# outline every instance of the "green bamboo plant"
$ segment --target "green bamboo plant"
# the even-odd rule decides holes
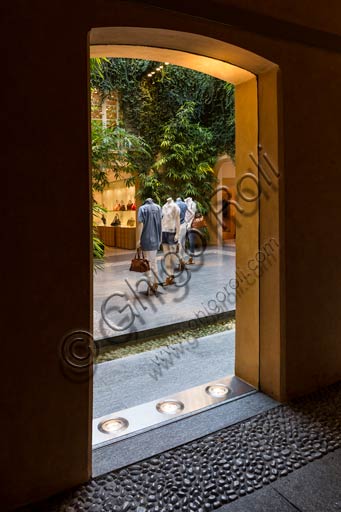
[[[92,206],[93,222],[92,232],[93,248],[94,271],[100,270],[103,268],[104,248],[104,244],[97,235],[97,229],[96,225],[95,220],[100,218],[108,211],[103,207],[93,200]]]
[[[92,187],[94,191],[103,191],[108,184],[108,171],[111,170],[116,178],[129,175],[126,181],[127,186],[138,177],[140,169],[140,163],[142,159],[150,158],[150,150],[148,146],[141,137],[131,133],[121,126],[109,127],[103,126],[101,122],[93,119],[91,124],[92,148]],[[95,265],[95,270],[101,268],[100,262],[103,261],[104,253],[104,245],[99,239],[96,234],[96,228],[94,223],[93,230],[93,254]],[[93,215],[94,219],[103,217],[101,216],[107,211],[93,200]]]
[[[169,196],[193,197],[196,201],[200,212],[205,214],[209,211],[210,197],[213,192],[216,179],[213,168],[217,158],[216,150],[213,146],[213,135],[211,131],[194,121],[195,113],[195,102],[185,102],[178,110],[174,118],[165,125],[162,139],[161,139],[159,156],[152,169],[156,174],[158,193],[163,202]]]

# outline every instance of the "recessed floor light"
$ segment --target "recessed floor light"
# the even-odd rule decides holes
[[[184,404],[182,402],[174,400],[164,400],[166,401],[159,402],[156,406],[156,408],[160,413],[165,414],[169,414],[171,415],[180,413],[184,408]]]
[[[106,434],[113,434],[117,432],[120,432],[128,427],[129,423],[126,419],[119,417],[121,418],[115,418],[103,421],[103,422],[98,425],[98,429],[102,432]]]
[[[206,392],[211,396],[215,398],[222,398],[226,396],[229,392],[229,391],[228,387],[222,384],[215,384],[211,385],[206,388]]]
[[[93,419],[93,447],[109,441],[114,443],[125,437],[174,421],[178,421],[187,416],[217,406],[224,404],[238,397],[257,392],[254,388],[234,376],[227,376],[171,395],[167,397],[161,397],[153,401],[117,411]]]

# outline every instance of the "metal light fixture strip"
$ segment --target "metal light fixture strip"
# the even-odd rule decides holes
[[[253,387],[238,378],[234,376],[224,378],[191,388],[176,394],[119,411],[97,418],[93,419],[93,439],[92,443],[94,448],[109,442],[114,442],[146,430],[160,426],[167,423],[181,419],[189,415],[198,413],[205,409],[219,405],[256,391]],[[103,429],[103,424],[114,419],[124,420],[124,427],[114,432],[108,432]]]

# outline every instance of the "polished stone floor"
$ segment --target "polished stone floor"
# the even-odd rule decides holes
[[[202,338],[134,355],[96,365],[94,375],[93,417],[99,417],[123,409],[131,407],[163,397],[230,375],[234,374],[234,349],[235,331],[231,330]]]
[[[157,297],[146,297],[147,284],[143,281],[144,275],[129,271],[130,261],[135,251],[120,251],[108,250],[103,269],[94,273],[94,340],[114,338],[122,335],[187,321],[200,318],[235,309],[235,290],[229,285],[230,281],[235,275],[235,247],[231,245],[221,248],[208,247],[201,257],[195,258],[195,265],[190,265],[187,270],[176,277],[176,285],[160,288],[160,292]],[[158,255],[158,264],[160,281],[164,280],[166,276],[162,269],[163,259],[161,251]],[[232,287],[235,283],[231,280]]]
[[[234,374],[234,348],[235,330],[229,330],[224,332],[189,340],[98,364],[95,366],[94,383],[93,417],[96,418],[174,394],[178,392]],[[132,252],[126,251],[107,255],[104,271],[96,275],[95,286],[95,311],[97,303],[97,316],[101,321],[95,325],[95,337],[115,336],[116,342],[123,332],[104,329],[105,323],[100,312],[101,304],[114,291],[123,286],[132,305],[142,316],[137,318],[129,335],[132,340],[134,331],[162,328],[166,334],[175,324],[195,319],[195,327],[203,327],[201,322],[209,316],[234,310],[234,302],[230,304],[227,299],[227,292],[234,292],[228,285],[228,280],[234,276],[235,256],[234,245],[222,249],[210,248],[196,262],[185,275],[188,280],[187,286],[162,289],[160,297],[149,298],[143,292],[143,282],[141,286],[142,292],[134,297],[135,285],[131,279],[141,279],[140,275],[128,271]],[[95,474],[103,473],[103,468],[121,467],[124,460],[131,461],[130,455],[132,444],[123,451],[123,456],[116,456],[114,467],[107,450],[104,455],[97,453],[94,462]],[[219,413],[210,426],[206,425],[203,435],[221,426]],[[261,399],[257,402],[258,412],[272,406],[271,400]],[[242,419],[254,409],[249,404],[247,413],[242,406],[236,416]],[[175,443],[182,435],[181,429],[177,428],[172,433]],[[162,441],[153,447],[154,453],[163,445]],[[151,452],[147,449],[142,452],[148,457]],[[159,255],[159,268],[161,268],[161,255]],[[192,438],[188,436],[183,439],[187,441]],[[181,276],[177,281],[181,283]]]

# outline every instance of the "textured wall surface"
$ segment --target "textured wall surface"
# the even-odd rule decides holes
[[[254,52],[278,64],[281,70],[281,94],[283,109],[282,143],[283,155],[281,174],[284,185],[282,229],[284,251],[286,335],[283,353],[287,395],[301,394],[340,378],[341,347],[339,340],[341,329],[341,298],[338,256],[341,243],[339,190],[341,183],[339,168],[341,62],[339,38],[293,29],[294,41],[290,41],[290,29],[278,38],[268,28],[263,17],[253,24],[251,13],[239,14],[249,30],[237,28],[243,25],[229,9],[220,11],[219,22],[207,21],[214,12],[209,5],[201,9],[199,18],[174,13],[137,2],[96,0],[87,4],[62,0],[52,6],[41,0],[29,4],[18,0],[2,6],[1,42],[6,70],[2,84],[7,89],[2,97],[16,99],[2,104],[5,132],[2,139],[1,168],[4,177],[2,233],[4,263],[3,296],[7,298],[2,323],[3,352],[2,399],[4,447],[1,452],[2,508],[38,499],[86,480],[90,473],[88,453],[91,411],[91,388],[88,379],[70,378],[61,369],[60,346],[62,338],[71,330],[90,329],[91,293],[88,147],[87,40],[90,28],[116,25],[154,27],[191,32],[226,41]],[[321,21],[321,28],[336,32],[332,17],[330,23]],[[305,37],[304,45],[296,41],[298,33]],[[329,50],[317,49],[318,44],[325,45]]]

